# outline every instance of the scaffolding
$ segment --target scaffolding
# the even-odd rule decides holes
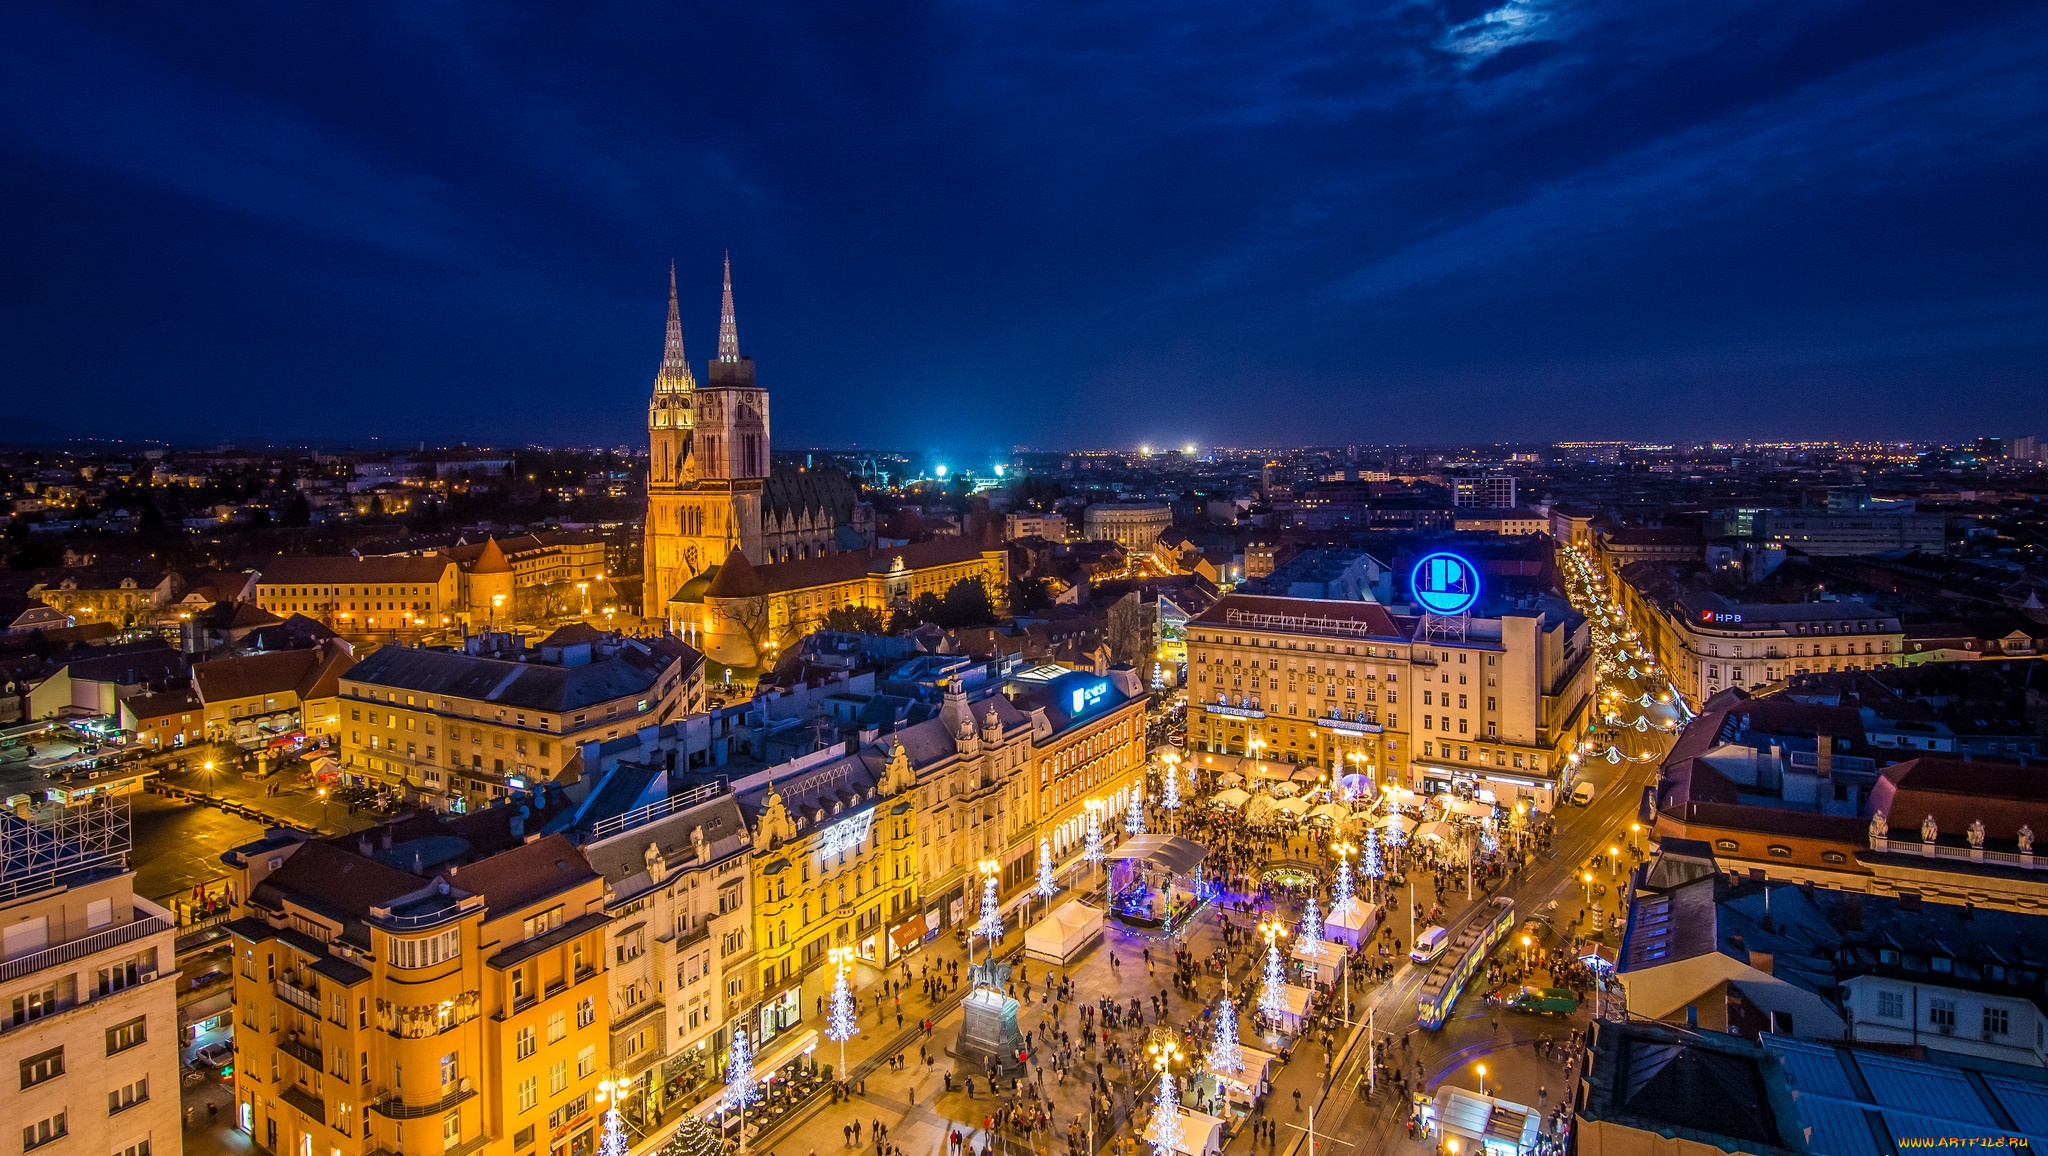
[[[130,810],[126,797],[99,794],[77,805],[51,804],[23,813],[0,813],[0,898],[12,898],[51,889],[81,874],[111,867],[125,869],[131,845]]]

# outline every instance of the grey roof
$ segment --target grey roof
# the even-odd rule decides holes
[[[1117,848],[1105,852],[1105,858],[1112,860],[1140,860],[1166,869],[1176,874],[1187,874],[1204,861],[1208,851],[1203,845],[1178,836],[1161,834],[1142,834],[1127,838]]]
[[[1904,1138],[1937,1137],[1970,1139],[2023,1136],[2036,1151],[2048,1142],[2048,1075],[2039,1070],[1932,1052],[1923,1059],[1845,1047],[1792,1037],[1766,1034],[1760,1041],[1763,1050],[1780,1060],[1796,1098],[1798,1116],[1810,1131],[1809,1148],[1817,1156],[1893,1156]]]
[[[617,897],[636,895],[652,885],[646,870],[646,849],[650,843],[658,846],[665,861],[672,867],[697,865],[693,832],[701,830],[705,843],[705,863],[715,863],[750,846],[750,838],[736,799],[728,793],[611,837],[584,845],[585,856]]]
[[[674,664],[695,654],[679,642],[659,638],[625,640],[614,655],[574,667],[515,661],[448,651],[388,646],[378,650],[345,675],[346,682],[485,701],[543,711],[571,711],[648,692]]]

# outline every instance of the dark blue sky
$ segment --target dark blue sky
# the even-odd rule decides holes
[[[1751,436],[1951,436],[2048,432],[2048,12],[2041,3],[1734,0],[1453,0],[1408,4],[1115,3],[489,4],[411,0],[316,20],[300,4],[55,5],[19,0],[0,9],[0,178],[7,234],[0,292],[0,376],[10,409],[80,433],[585,442],[637,440],[660,347],[668,259],[678,260],[691,357],[714,351],[720,251],[732,249],[742,344],[774,391],[776,443],[965,446]]]

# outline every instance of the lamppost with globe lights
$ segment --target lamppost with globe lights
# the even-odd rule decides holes
[[[1148,1046],[1147,1050],[1159,1075],[1155,1106],[1154,1136],[1155,1156],[1175,1156],[1181,1139],[1180,1108],[1176,1079],[1172,1071],[1172,1064],[1183,1055],[1179,1046],[1170,1039],[1161,1039]]]

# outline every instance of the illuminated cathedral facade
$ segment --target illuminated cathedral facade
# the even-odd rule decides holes
[[[725,268],[718,347],[702,385],[695,379],[685,354],[674,271],[671,276],[665,350],[649,406],[650,463],[644,537],[644,614],[650,618],[670,618],[670,604],[687,585],[713,571],[737,551],[754,564],[806,560],[872,544],[872,518],[843,472],[770,465],[770,393],[756,383],[754,363],[739,352],[729,258]]]

